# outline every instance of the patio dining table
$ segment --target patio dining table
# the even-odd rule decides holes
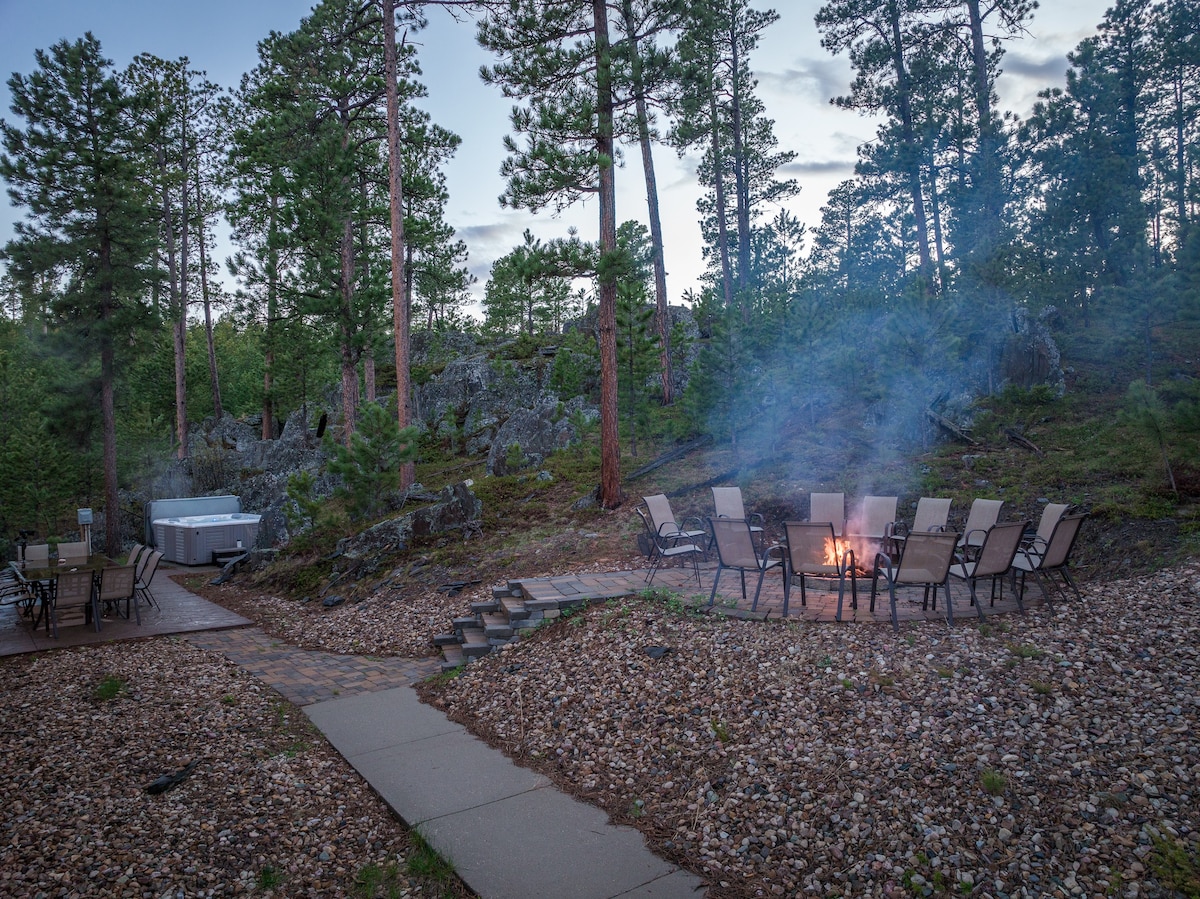
[[[11,561],[8,566],[15,572],[17,577],[32,593],[37,608],[36,615],[31,608],[23,612],[32,618],[32,624],[35,631],[45,619],[48,628],[49,624],[48,612],[56,578],[63,573],[77,571],[92,571],[94,584],[98,586],[99,573],[105,568],[116,564],[113,560],[101,554],[93,554],[84,559],[74,559],[44,566],[29,566],[17,561]]]

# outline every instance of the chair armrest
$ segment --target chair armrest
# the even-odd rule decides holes
[[[774,552],[778,551],[779,560],[780,564],[786,566],[788,563],[788,558],[787,547],[782,544],[777,543],[770,546],[764,551],[763,556],[764,560],[769,560]]]
[[[757,522],[757,526],[763,526],[765,522],[764,516],[759,513],[747,513],[747,522]]]

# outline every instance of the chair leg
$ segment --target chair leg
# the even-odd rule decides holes
[[[714,579],[714,583],[710,595],[708,606],[710,609],[715,603],[715,598],[720,578],[723,568],[719,562],[717,571]]]
[[[969,588],[971,599],[971,603],[975,606],[978,616],[981,621],[984,619],[984,615],[981,604],[977,598],[976,583],[974,578],[968,578],[967,583]]]
[[[890,607],[890,613],[894,631],[898,633],[899,629],[895,587],[894,583],[889,578],[888,583]]]

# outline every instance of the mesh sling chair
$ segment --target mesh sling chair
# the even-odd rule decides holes
[[[846,577],[850,575],[852,595],[852,608],[857,610],[857,583],[853,549],[841,550],[835,537],[832,524],[827,522],[784,521],[786,559],[783,616],[787,616],[791,589],[798,579],[802,606],[807,606],[805,586],[806,576],[838,580],[838,602],[836,620],[841,621]]]
[[[949,572],[959,537],[956,532],[911,532],[905,542],[905,550],[898,563],[885,553],[877,553],[873,568],[870,609],[874,611],[879,577],[885,578],[889,593],[891,621],[895,630],[899,629],[895,589],[899,586],[920,586],[924,588],[923,609],[927,608],[931,593],[936,609],[936,591],[940,587],[945,589],[948,618],[952,623],[952,605],[949,589]]]
[[[699,544],[695,542],[682,542],[686,538],[674,534],[662,535],[657,532],[647,509],[638,505],[635,509],[645,528],[645,539],[648,545],[651,564],[645,578],[647,584],[652,584],[655,575],[667,560],[674,558],[690,558],[699,588],[701,584],[697,557],[705,552],[703,548],[704,537],[701,536]]]
[[[651,525],[656,535],[665,539],[680,542],[695,542],[707,539],[708,533],[699,517],[684,518],[681,526],[675,515],[665,494],[658,494],[643,497],[643,503]]]
[[[988,530],[973,560],[961,559],[955,561],[950,568],[950,575],[966,582],[979,618],[983,618],[982,606],[976,591],[976,581],[986,578],[992,580],[992,592],[991,605],[994,605],[997,582],[1002,585],[1002,578],[1010,572],[1028,522],[1021,521],[996,524]],[[1024,611],[1019,594],[1018,607]],[[948,614],[953,617],[948,601]]]
[[[1070,555],[1078,536],[1083,521],[1087,516],[1087,512],[1061,515],[1055,525],[1041,555],[1032,549],[1022,548],[1013,561],[1013,572],[1018,581],[1018,602],[1023,597],[1026,575],[1031,573],[1038,581],[1046,600],[1050,599],[1043,580],[1043,574],[1065,598],[1065,588],[1054,580],[1053,574],[1057,572],[1065,584],[1071,587],[1077,599],[1081,599],[1081,594],[1068,570]]]
[[[811,493],[810,498],[810,509],[809,522],[827,522],[833,525],[835,535],[839,537],[844,533],[845,523],[845,502],[844,493]]]
[[[58,628],[61,610],[83,606],[90,611],[92,622],[97,632],[101,630],[99,607],[94,586],[93,571],[65,571],[57,576],[49,601],[47,629],[52,632],[54,638],[58,639]]]
[[[709,520],[718,556],[718,565],[709,602],[710,608],[714,603],[722,572],[727,569],[738,570],[741,580],[742,599],[747,599],[745,573],[753,570],[759,575],[751,609],[755,611],[766,573],[773,568],[779,567],[782,575],[786,573],[785,559],[782,546],[776,545],[760,551],[748,522],[742,519],[714,518]]]
[[[981,545],[988,529],[997,523],[1003,504],[1002,500],[977,499],[972,502],[959,545],[960,549],[967,550]]]
[[[144,562],[140,561],[138,565],[139,570],[135,573],[135,590],[149,605],[157,608],[159,605],[150,588],[158,566],[163,556],[163,551],[155,550],[148,553],[143,553]]]
[[[130,605],[132,604],[137,621],[140,626],[140,610],[138,606],[134,566],[127,565],[116,567],[107,567],[101,570],[98,597],[99,602],[111,605],[119,612],[121,602],[125,603],[125,619],[129,618]]]
[[[887,552],[890,544],[895,526],[898,496],[866,496],[861,501],[854,514],[847,522],[847,537],[854,540],[860,547],[868,544]],[[866,551],[862,549],[862,555],[867,555]]]
[[[762,514],[752,513],[748,515],[745,511],[740,487],[711,487],[716,517],[746,520],[749,524],[752,534],[761,539],[764,533]]]

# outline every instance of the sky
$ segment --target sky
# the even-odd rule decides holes
[[[167,60],[185,56],[212,81],[231,88],[257,63],[257,42],[272,31],[294,31],[314,5],[307,0],[0,0],[0,118],[23,125],[12,113],[7,80],[14,71],[26,75],[36,68],[34,52],[63,39],[74,40],[91,31],[118,68],[124,68],[137,53],[148,52]],[[429,28],[416,36],[428,96],[422,103],[437,123],[462,137],[460,150],[446,169],[449,198],[446,218],[469,247],[469,269],[479,280],[474,292],[479,297],[493,262],[521,243],[526,227],[543,241],[565,236],[574,227],[585,241],[596,238],[598,213],[595,202],[578,205],[560,215],[501,209],[497,199],[505,187],[499,173],[511,102],[479,80],[478,69],[493,59],[475,43],[473,25],[431,9]],[[821,4],[812,0],[781,0],[771,5],[780,15],[751,59],[767,116],[774,120],[779,149],[794,151],[797,158],[780,174],[797,180],[802,190],[786,207],[814,231],[829,190],[852,174],[857,146],[874,138],[875,121],[831,106],[830,97],[847,92],[853,72],[845,56],[833,57],[822,47],[812,18]],[[1009,44],[998,86],[1002,108],[1024,116],[1042,88],[1063,85],[1068,52],[1097,29],[1110,0],[1042,0],[1025,37]],[[655,158],[664,226],[664,249],[671,303],[678,303],[685,290],[696,287],[703,270],[694,159],[679,159],[671,148],[656,146]],[[628,148],[628,164],[618,172],[617,220],[646,220],[645,194],[637,148]],[[6,196],[0,204],[0,246],[8,241],[24,211],[12,207]],[[228,256],[233,249],[222,242],[217,255]]]

